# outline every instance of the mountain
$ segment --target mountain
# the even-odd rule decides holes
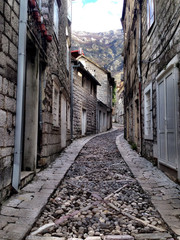
[[[88,57],[98,64],[106,69],[111,72],[113,77],[118,78],[120,77],[120,72],[122,71],[123,65],[123,59],[121,55],[123,47],[123,34],[122,30],[111,30],[113,31],[105,32],[94,33],[84,32],[73,32],[72,37],[72,50],[77,50],[81,48],[86,56]]]

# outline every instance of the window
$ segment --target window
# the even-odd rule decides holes
[[[153,24],[155,20],[155,11],[154,4],[154,0],[147,0],[147,26],[148,30],[150,29]]]
[[[57,82],[53,82],[53,125],[57,127],[59,127],[59,88],[57,84],[55,83]]]
[[[71,0],[67,0],[67,16],[70,22],[72,21],[72,4]]]
[[[152,122],[152,84],[150,84],[145,88],[144,95],[144,123],[145,139],[151,139],[151,140],[153,139]]]
[[[58,0],[55,0],[54,3],[54,14],[53,18],[54,26],[54,30],[57,37],[58,37],[59,23],[59,7],[57,1]]]

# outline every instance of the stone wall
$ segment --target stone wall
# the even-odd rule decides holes
[[[180,12],[179,8],[179,4],[177,0],[171,1],[166,0],[166,1],[160,0],[162,1],[155,1],[155,22],[150,30],[147,29],[147,25],[146,21],[147,17],[146,3],[144,1],[142,8],[143,15],[142,18],[143,28],[142,34],[143,38],[142,40],[143,44],[142,59],[143,62],[142,67],[143,82],[142,95],[142,102],[144,103],[144,98],[143,92],[146,87],[152,82],[152,106],[153,128],[153,140],[143,140],[143,154],[148,157],[153,159],[158,157],[155,149],[157,148],[157,111],[156,82],[156,78],[161,71],[166,68],[167,65],[170,61],[176,54],[180,54],[180,49],[179,26],[175,34],[174,32],[179,20],[179,16]],[[144,105],[142,103],[142,112],[144,112]],[[147,63],[148,59],[150,61],[149,66]],[[144,117],[142,121],[144,124]],[[143,129],[143,136],[144,134],[144,127]],[[153,61],[151,60],[156,59]]]
[[[122,19],[125,39],[124,48],[124,65],[125,87],[125,137],[130,141],[137,144],[138,150],[143,155],[156,163],[158,159],[158,141],[157,137],[158,131],[157,120],[157,76],[164,70],[166,70],[169,63],[176,55],[178,60],[180,56],[180,44],[179,31],[180,27],[179,22],[179,16],[180,12],[178,0],[170,1],[166,0],[154,1],[155,5],[155,17],[152,25],[148,29],[147,10],[147,1],[142,1],[142,45],[141,60],[142,78],[139,85],[138,62],[139,30],[139,11],[140,13],[139,1],[130,1],[126,0],[124,6],[123,15]],[[152,121],[152,126],[147,135],[147,127],[145,130],[145,113],[147,110],[145,106],[146,103],[145,96],[147,89],[149,89],[150,97],[150,114]],[[178,115],[176,120],[178,127],[180,121]],[[179,136],[179,127],[178,130],[177,136]],[[175,68],[179,68],[178,64]],[[177,98],[177,103],[180,101]],[[168,149],[164,149],[165,152]]]
[[[109,107],[113,107],[111,105],[112,97],[111,88],[108,80],[108,76],[107,72],[100,67],[94,64],[90,61],[89,61],[85,58],[81,57],[80,60],[83,64],[94,77],[98,80],[101,85],[102,86],[98,86],[97,91],[97,98]]]
[[[82,136],[82,109],[86,110],[87,118],[87,124],[86,135],[93,134],[95,134],[97,126],[96,125],[96,112],[97,100],[96,96],[97,88],[96,83],[93,83],[91,78],[87,77],[84,73],[80,72],[80,70],[75,69],[73,75],[74,82],[73,87],[73,138],[77,138]],[[93,84],[93,89],[91,88],[91,84]],[[83,79],[83,87],[82,84],[82,77]]]
[[[31,136],[34,131],[38,139],[34,139],[33,145],[36,162],[33,168],[29,167],[30,157],[27,160],[27,167],[23,155],[22,170],[31,170],[35,174],[37,166],[43,166],[54,160],[62,149],[61,143],[62,141],[61,108],[61,96],[63,95],[66,100],[66,144],[70,143],[70,90],[70,78],[71,74],[70,61],[70,52],[67,53],[67,39],[70,47],[71,37],[71,22],[67,17],[67,0],[61,0],[61,5],[59,9],[59,35],[55,35],[53,24],[53,13],[54,0],[42,0],[42,6],[41,11],[48,32],[52,37],[52,42],[48,43],[42,36],[39,30],[39,26],[34,19],[32,9],[28,8],[27,48],[27,60],[34,69],[31,76],[36,73],[32,79],[35,85],[30,84],[26,82],[26,94],[30,89],[33,94],[33,87],[38,97],[37,101],[32,99],[38,110],[34,115],[36,124],[32,124],[33,130],[25,121],[24,132],[24,146],[28,141],[27,131]],[[1,133],[0,143],[0,201],[10,194],[13,168],[14,154],[14,146],[16,122],[16,101],[17,79],[17,63],[19,24],[19,17],[20,1],[14,0],[4,0],[0,2],[0,135]],[[54,76],[56,76],[57,82],[59,89],[58,115],[59,123],[58,127],[53,125],[53,92]],[[33,104],[30,109],[31,101],[29,97],[29,105],[25,105],[24,111],[27,119],[35,109]],[[69,55],[69,63],[67,66],[67,54]]]
[[[0,189],[1,193],[0,196],[0,200],[6,196],[9,192],[9,189],[4,188],[11,183],[14,146],[15,123],[16,103],[16,94],[17,72],[17,59],[18,37],[18,29],[19,7],[19,1],[12,1],[4,0],[0,2],[0,136],[1,134],[0,141]]]
[[[61,149],[61,112],[59,108],[59,127],[54,127],[53,124],[52,108],[53,102],[53,76],[55,75],[57,78],[59,88],[60,96],[60,101],[62,93],[65,97],[67,102],[67,106],[71,105],[70,104],[70,84],[71,68],[69,67],[67,70],[66,57],[67,57],[66,40],[67,34],[66,29],[68,32],[69,41],[71,42],[71,24],[67,18],[67,1],[61,1],[60,11],[59,32],[58,36],[54,33],[53,26],[53,2],[52,0],[48,2],[44,1],[42,7],[42,11],[44,15],[47,20],[47,25],[51,34],[53,35],[53,42],[48,46],[47,51],[47,56],[48,66],[45,70],[44,77],[45,79],[43,84],[42,82],[42,89],[43,93],[42,106],[43,111],[42,112],[43,125],[42,132],[42,146],[40,166],[46,164],[54,159],[57,155]],[[68,129],[68,124],[66,125],[67,131],[67,144],[71,143],[70,142],[70,129]],[[59,106],[60,107],[62,102],[59,102]],[[68,65],[70,66],[70,61]],[[65,114],[68,115],[68,113]]]

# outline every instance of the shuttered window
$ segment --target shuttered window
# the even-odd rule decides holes
[[[59,86],[55,83],[57,82],[53,82],[53,124],[55,127],[59,127]]]
[[[58,37],[59,27],[59,9],[58,5],[57,0],[55,0],[54,3],[54,12],[53,19],[54,27],[54,31],[57,37]]]
[[[144,95],[144,126],[145,138],[147,139],[151,139],[153,138],[152,123],[152,84],[150,84],[145,88]]]

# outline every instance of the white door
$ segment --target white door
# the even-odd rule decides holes
[[[66,146],[66,133],[67,129],[65,128],[67,128],[66,123],[67,122],[66,119],[66,99],[62,93],[61,98],[61,148],[67,147]]]
[[[87,123],[87,119],[86,110],[84,109],[82,109],[82,135],[85,135],[86,133]]]
[[[178,144],[177,137],[178,133],[177,128],[177,121],[178,117],[177,104],[178,95],[177,91],[178,87],[177,83],[178,83],[175,72],[174,68],[173,68],[165,74],[160,80],[158,83],[157,88],[157,96],[158,104],[157,108],[158,126],[158,142],[159,158],[159,162],[174,169],[177,169],[178,163]]]

